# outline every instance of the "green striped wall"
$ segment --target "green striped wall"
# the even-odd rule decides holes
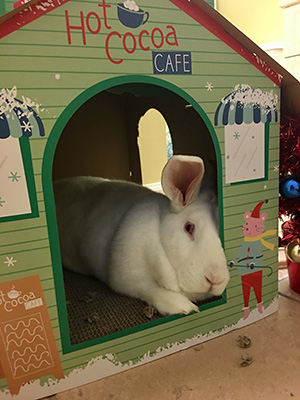
[[[23,95],[41,104],[40,116],[45,126],[46,138],[30,138],[30,143],[39,211],[39,217],[20,221],[4,222],[0,224],[0,282],[27,276],[39,274],[43,287],[53,329],[63,368],[66,374],[76,367],[84,365],[93,357],[110,353],[115,354],[118,361],[125,363],[130,360],[137,361],[147,352],[154,353],[159,347],[166,347],[168,343],[180,342],[199,334],[206,334],[234,324],[242,318],[243,299],[240,279],[235,269],[230,270],[231,278],[227,293],[227,303],[203,311],[199,314],[175,319],[160,325],[109,341],[66,353],[62,347],[60,326],[57,305],[43,188],[43,170],[44,154],[48,139],[57,119],[69,104],[85,90],[105,80],[119,76],[131,76],[140,74],[146,77],[153,77],[151,51],[145,52],[138,49],[129,56],[115,40],[112,51],[114,57],[124,57],[124,63],[115,66],[107,59],[104,46],[108,31],[103,27],[98,35],[87,34],[87,45],[83,46],[80,32],[72,32],[72,46],[67,43],[64,11],[68,9],[72,26],[79,23],[79,12],[83,11],[84,15],[91,11],[100,12],[97,1],[72,1],[2,39],[0,46],[1,87],[8,88],[17,86],[19,99]],[[157,78],[168,82],[186,92],[204,111],[218,140],[222,162],[224,234],[225,252],[230,261],[243,241],[242,230],[244,212],[253,208],[257,202],[269,198],[269,203],[263,207],[268,214],[265,230],[277,228],[278,166],[278,124],[270,123],[268,180],[234,185],[225,185],[224,154],[224,127],[213,127],[214,113],[221,99],[232,91],[236,84],[248,84],[253,87],[279,94],[279,89],[266,76],[201,26],[170,3],[154,0],[149,4],[142,0],[137,4],[150,13],[149,21],[143,27],[150,32],[157,26],[167,33],[166,26],[171,24],[175,27],[179,44],[177,48],[164,45],[163,50],[192,51],[192,75],[161,75]],[[271,266],[275,273],[270,277],[264,271],[263,288],[264,307],[269,306],[277,295],[277,265],[276,236],[270,239],[275,245],[275,251],[265,250],[265,263]],[[116,1],[108,1],[112,7],[108,18],[112,28],[123,34],[129,30],[120,24],[115,13]],[[4,267],[5,257],[13,255],[17,261],[10,269]],[[6,382],[3,378],[0,382],[0,390],[6,388]],[[213,90],[209,92],[205,86],[210,81],[213,85]],[[256,307],[252,293],[250,307]],[[60,74],[60,79],[56,79],[56,74]]]

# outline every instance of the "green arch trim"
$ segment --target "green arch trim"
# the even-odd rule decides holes
[[[56,147],[62,132],[70,118],[78,109],[82,105],[93,96],[109,88],[126,84],[146,83],[166,89],[185,99],[199,114],[205,123],[210,133],[215,149],[217,162],[219,221],[219,228],[221,240],[224,246],[223,196],[222,175],[222,159],[219,144],[216,133],[212,124],[205,112],[195,99],[182,89],[171,83],[162,79],[150,76],[138,75],[133,74],[115,77],[102,81],[88,88],[75,97],[59,116],[50,133],[45,149],[42,168],[42,181],[49,238],[57,303],[63,353],[68,353],[97,344],[138,331],[143,329],[184,317],[179,315],[166,317],[139,327],[130,328],[125,331],[118,332],[107,337],[92,340],[75,345],[71,344],[70,339],[66,304],[64,300],[65,294],[62,267],[56,218],[52,178],[53,161]],[[226,303],[226,290],[222,298],[211,303],[201,306],[200,310]]]

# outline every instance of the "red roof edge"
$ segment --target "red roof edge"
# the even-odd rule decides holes
[[[248,61],[274,82],[277,86],[281,86],[282,77],[284,76],[284,80],[283,85],[300,83],[293,77],[261,49],[229,22],[203,0],[168,0],[207,29]],[[49,4],[40,0],[30,0],[29,2],[22,5],[16,9],[0,17],[0,38],[4,37],[18,29],[70,0],[52,0]],[[46,9],[45,4],[50,6]],[[245,47],[245,43],[249,50]],[[264,61],[266,58],[268,62]],[[283,75],[278,72],[279,70]]]
[[[41,1],[30,1],[23,4],[0,18],[1,23],[0,32],[0,38],[2,38],[44,15],[53,10],[68,2],[70,0],[53,0],[50,2]]]
[[[248,50],[234,38],[229,34],[225,30],[222,25],[217,22],[211,15],[206,12],[196,4],[198,1],[184,0],[170,0],[172,3],[203,26],[226,44],[248,61],[258,69],[262,72],[278,86],[280,87],[282,78],[282,75],[270,66],[256,54],[251,52]],[[213,8],[208,5],[205,6],[209,7],[212,11],[216,12]]]

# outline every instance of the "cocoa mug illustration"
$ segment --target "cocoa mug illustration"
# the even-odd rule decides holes
[[[8,298],[10,299],[14,299],[18,298],[21,294],[21,291],[19,291],[15,290],[15,286],[13,285],[11,290],[7,293]]]
[[[118,17],[121,23],[125,26],[131,28],[137,28],[147,22],[149,18],[149,12],[145,11],[138,7],[134,0],[127,0],[123,3],[118,3],[117,7]]]

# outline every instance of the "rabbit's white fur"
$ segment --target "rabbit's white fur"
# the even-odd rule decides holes
[[[199,158],[190,156],[173,156],[166,165],[162,175],[162,185],[168,197],[135,184],[88,177],[71,178],[57,181],[54,186],[59,234],[63,265],[69,269],[99,278],[116,291],[130,296],[140,298],[157,309],[162,314],[188,313],[199,309],[193,302],[205,297],[222,294],[229,280],[229,274],[225,257],[211,213],[210,200],[205,194],[198,194],[204,171],[203,161]],[[191,235],[184,229],[187,222],[194,224],[195,228]]]

